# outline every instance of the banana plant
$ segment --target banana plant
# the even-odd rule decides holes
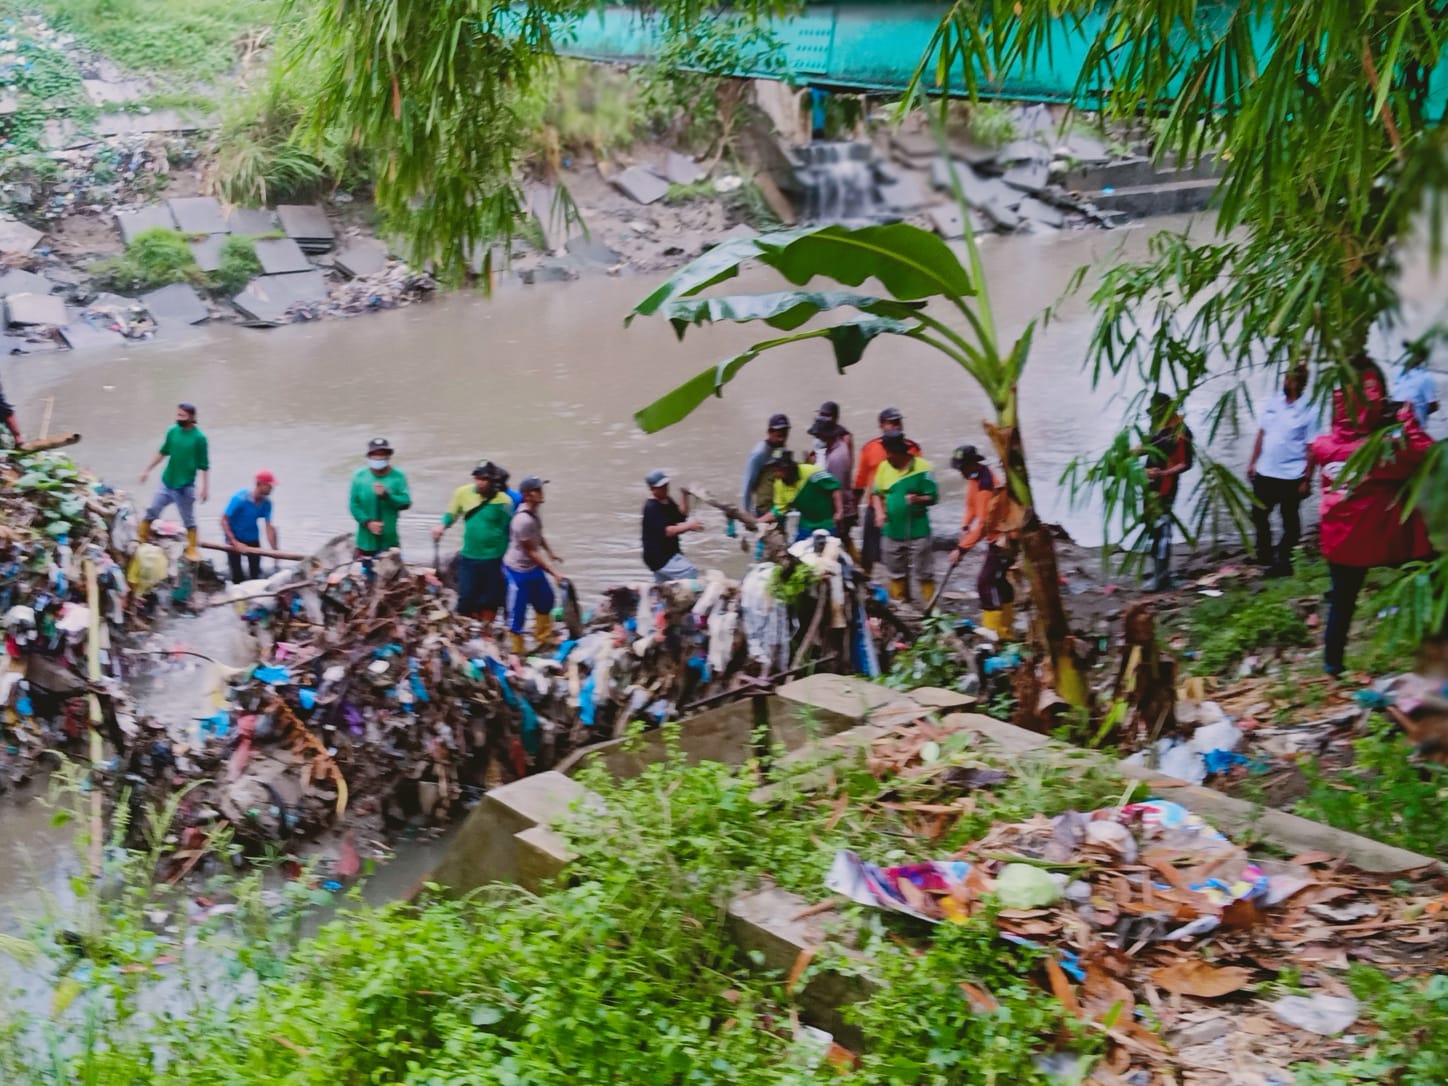
[[[691,327],[722,321],[762,323],[784,334],[763,340],[701,372],[636,413],[636,422],[648,433],[679,423],[711,396],[718,396],[746,365],[768,350],[813,339],[828,342],[836,368],[844,374],[879,337],[904,337],[930,346],[954,362],[988,397],[996,417],[982,422],[1002,462],[1015,513],[1011,523],[1019,539],[1038,618],[1032,634],[1053,663],[1057,693],[1074,705],[1086,704],[1086,686],[1074,653],[1068,618],[1061,598],[1053,537],[1036,513],[1019,425],[1017,387],[1031,347],[1034,322],[1010,345],[1000,342],[974,239],[968,239],[966,264],[939,237],[915,226],[901,223],[860,227],[816,226],[726,242],[685,266],[635,307],[624,323],[645,315],[669,320],[681,341]],[[835,289],[799,289],[732,295],[702,293],[737,276],[745,264],[768,266],[796,289],[823,279]],[[883,286],[883,295],[858,292],[867,279]]]

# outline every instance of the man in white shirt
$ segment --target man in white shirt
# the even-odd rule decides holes
[[[1256,534],[1256,560],[1274,577],[1291,575],[1292,553],[1301,536],[1299,506],[1309,491],[1312,468],[1310,444],[1316,432],[1316,411],[1305,396],[1307,369],[1299,364],[1285,376],[1282,392],[1272,395],[1260,414],[1258,431],[1247,470],[1255,498],[1253,517]],[[1273,509],[1280,507],[1283,533],[1275,549],[1272,544],[1270,519]]]
[[[1426,428],[1429,416],[1440,408],[1435,375],[1425,367],[1430,351],[1423,340],[1404,342],[1407,352],[1392,380],[1390,395],[1392,399],[1411,406],[1417,418],[1419,425]]]

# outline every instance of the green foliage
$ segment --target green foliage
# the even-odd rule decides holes
[[[1354,1083],[1391,1083],[1395,1086],[1436,1086],[1448,1080],[1448,974],[1439,973],[1422,980],[1396,981],[1374,968],[1357,963],[1350,967],[1347,979],[1354,995],[1364,1003],[1364,1017],[1378,1027],[1378,1033],[1368,1042],[1367,1051],[1342,1063],[1301,1065],[1293,1069],[1298,1086],[1347,1086]]]
[[[967,130],[974,141],[986,147],[999,147],[1017,138],[1018,134],[1015,122],[1014,109],[1012,104],[990,100],[983,100],[969,103],[966,118]]]
[[[638,82],[631,71],[563,58],[553,71],[541,78],[519,107],[535,141],[530,154],[543,160],[554,173],[558,171],[564,154],[588,153],[603,159],[631,146],[647,129],[648,117]]]
[[[240,293],[254,276],[261,275],[262,267],[256,254],[254,239],[230,234],[223,240],[220,251],[219,266],[211,277],[214,286],[219,292],[229,295]]]
[[[170,228],[156,227],[142,232],[135,237],[122,255],[95,263],[91,269],[96,276],[119,290],[148,290],[183,281],[202,283],[203,274],[197,264],[184,235]]]
[[[768,588],[771,595],[787,607],[794,607],[799,601],[813,592],[820,578],[814,568],[802,563],[798,563],[786,574],[784,565],[777,565],[771,575]]]
[[[1311,760],[1302,766],[1309,785],[1307,795],[1295,805],[1296,813],[1390,844],[1435,857],[1448,859],[1448,826],[1441,815],[1448,798],[1448,766],[1412,761],[1412,747],[1388,721],[1376,720],[1362,737],[1354,741],[1354,765],[1339,773]]]
[[[928,686],[957,690],[963,688],[964,681],[971,672],[971,665],[963,656],[959,638],[955,632],[955,618],[938,612],[923,619],[921,634],[893,658],[889,672],[879,680],[883,685],[904,690]]]
[[[1326,563],[1299,555],[1292,577],[1255,581],[1247,586],[1229,586],[1220,597],[1199,599],[1191,608],[1185,629],[1188,645],[1198,653],[1191,670],[1198,675],[1226,676],[1245,656],[1312,644],[1313,635],[1298,607],[1303,599],[1321,599],[1327,588]]]

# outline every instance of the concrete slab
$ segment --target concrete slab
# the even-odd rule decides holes
[[[209,319],[210,311],[195,289],[184,283],[175,283],[141,295],[140,300],[160,327],[199,324]]]
[[[1065,214],[1061,209],[1031,196],[1028,196],[1021,200],[1017,210],[1021,217],[1039,223],[1058,228],[1065,224]]]
[[[169,207],[165,205],[152,205],[133,212],[120,212],[115,214],[115,219],[125,245],[131,244],[137,235],[149,229],[158,228],[177,229],[177,224]]]
[[[233,304],[249,319],[265,323],[280,324],[286,322],[287,311],[291,306],[325,301],[327,297],[326,281],[321,271],[312,271],[254,278],[243,291],[232,299]]]
[[[817,674],[787,683],[777,689],[776,696],[783,701],[793,703],[805,713],[818,719],[824,734],[831,734],[863,724],[877,711],[910,707],[920,709],[917,704],[901,693],[854,677],[828,674]]]
[[[265,275],[276,275],[309,271],[313,267],[296,241],[289,237],[277,239],[257,239],[254,244],[256,253]]]
[[[1005,163],[1034,162],[1044,162],[1049,163],[1053,156],[1051,149],[1034,139],[1023,139],[1010,142],[998,152],[998,161]]]
[[[1079,163],[1105,163],[1110,161],[1110,156],[1104,143],[1094,137],[1073,133],[1064,140],[1060,148],[1069,158]]]
[[[937,710],[950,710],[963,708],[977,704],[978,698],[949,689],[934,687],[921,687],[910,690],[908,694],[910,698],[925,707]]]
[[[9,255],[26,255],[37,246],[44,236],[43,232],[17,220],[0,219],[0,254]]]
[[[704,177],[704,173],[700,166],[687,156],[670,151],[665,159],[664,174],[669,184],[690,185],[695,183]]]
[[[53,283],[44,276],[20,269],[9,269],[0,274],[0,297],[21,293],[48,294],[53,290]]]
[[[517,863],[518,884],[536,893],[555,880],[577,856],[568,846],[563,834],[540,825],[514,834]]]
[[[179,230],[187,234],[224,234],[228,232],[226,216],[219,201],[213,196],[170,198],[167,203]]]
[[[305,249],[320,246],[322,250],[330,249],[335,239],[335,232],[323,208],[317,204],[307,205],[278,205],[276,212],[282,231]]]
[[[6,319],[10,325],[64,325],[67,320],[64,303],[60,297],[47,294],[29,293],[11,294],[5,298]]]
[[[211,234],[199,240],[189,240],[188,245],[199,267],[204,271],[210,272],[218,270],[220,264],[221,246],[227,235],[223,234]]]
[[[938,235],[947,240],[962,239],[965,233],[965,219],[959,208],[954,203],[930,208],[926,213],[932,228]]]
[[[568,240],[565,247],[568,254],[581,261],[603,267],[611,267],[619,263],[622,258],[621,254],[613,250],[595,237],[586,238],[581,235]]]
[[[227,219],[227,225],[230,232],[235,234],[254,237],[277,232],[280,228],[279,220],[275,212],[269,209],[260,209],[235,207],[230,210]]]
[[[97,106],[119,105],[138,100],[149,93],[149,83],[145,80],[122,80],[118,81],[98,80],[82,80],[84,92],[91,102]]]
[[[903,174],[898,181],[878,185],[878,192],[882,203],[888,210],[899,213],[908,213],[920,210],[929,206],[934,202],[934,197],[929,193],[916,175],[912,173]]]
[[[97,135],[105,137],[173,132],[191,132],[217,126],[215,117],[192,113],[185,113],[171,109],[163,109],[145,113],[115,113],[103,114],[96,120],[94,128]]]
[[[1046,162],[1033,162],[1015,164],[1004,172],[1001,179],[1006,184],[1014,188],[1028,192],[1038,192],[1046,187],[1049,181],[1050,168]]]
[[[356,278],[363,278],[381,273],[386,269],[388,261],[387,249],[382,243],[372,239],[361,238],[350,242],[338,251],[333,258],[333,265],[346,274]]]
[[[82,133],[74,122],[68,118],[60,117],[51,117],[45,121],[42,133],[42,144],[45,149],[52,151],[67,150],[90,145],[98,141],[96,137],[86,133]]]
[[[119,347],[126,343],[126,338],[114,329],[91,325],[78,312],[67,310],[68,323],[60,328],[60,333],[72,350],[88,350]]]
[[[632,200],[643,205],[651,204],[661,199],[667,194],[669,183],[644,167],[632,166],[611,178],[611,183]]]

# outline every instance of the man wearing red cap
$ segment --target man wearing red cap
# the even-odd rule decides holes
[[[260,545],[259,522],[265,521],[269,548],[274,551],[278,549],[278,536],[272,520],[272,504],[270,497],[276,480],[270,471],[262,470],[257,473],[253,487],[240,489],[231,498],[221,519],[221,526],[228,545],[236,549],[228,554],[231,578],[235,584],[244,581],[242,559],[244,552],[248,560],[249,579],[259,579],[261,575],[261,556],[255,551]]]

